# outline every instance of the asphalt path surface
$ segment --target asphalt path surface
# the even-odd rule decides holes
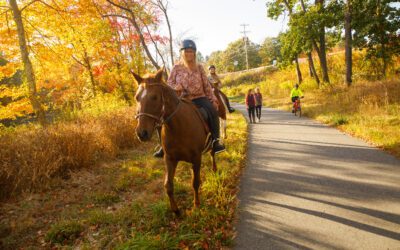
[[[375,249],[400,249],[400,160],[366,143],[327,126],[307,118],[299,118],[290,113],[269,109],[263,109],[260,123],[250,125],[247,167],[245,169],[241,180],[239,196],[239,220],[236,226],[237,232],[234,249]],[[236,105],[235,107],[247,115],[244,105]]]

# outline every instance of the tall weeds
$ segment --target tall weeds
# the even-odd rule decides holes
[[[39,128],[29,127],[5,134],[0,137],[0,199],[4,199],[20,193],[24,191],[29,191],[45,187],[50,183],[53,178],[60,177],[67,177],[69,172],[75,169],[92,167],[101,159],[113,158],[117,155],[119,151],[125,148],[132,147],[137,143],[134,132],[136,122],[133,117],[133,110],[128,108],[123,110],[113,112],[96,118],[89,116],[83,117],[71,122],[62,122],[52,125],[47,128]]]

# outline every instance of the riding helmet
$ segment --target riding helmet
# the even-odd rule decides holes
[[[187,39],[183,40],[181,43],[180,50],[186,49],[190,48],[196,51],[197,50],[196,45],[193,40]]]

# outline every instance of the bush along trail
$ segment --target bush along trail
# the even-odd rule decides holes
[[[177,218],[170,210],[163,186],[164,172],[164,162],[151,156],[155,143],[133,144],[119,150],[113,151],[117,156],[116,160],[111,155],[103,156],[102,160],[78,170],[60,168],[59,171],[66,173],[65,179],[43,177],[42,180],[46,180],[46,188],[39,188],[34,192],[27,193],[23,185],[10,184],[10,188],[18,187],[19,192],[0,204],[0,249],[37,248],[46,248],[59,249],[68,247],[87,249],[216,249],[231,245],[234,234],[233,225],[237,203],[236,199],[238,179],[244,164],[247,141],[247,126],[244,118],[238,112],[229,116],[228,127],[227,152],[217,156],[219,170],[215,174],[211,169],[211,162],[208,155],[204,157],[201,173],[202,184],[201,189],[201,209],[192,210],[191,169],[188,164],[178,165],[175,181],[175,191],[176,197],[184,212],[181,218]],[[25,178],[30,183],[29,187],[39,186]],[[81,151],[92,151],[82,147]],[[92,152],[103,152],[97,149]],[[33,172],[31,178],[36,178]]]

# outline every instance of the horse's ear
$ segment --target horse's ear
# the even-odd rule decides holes
[[[131,73],[134,77],[137,82],[138,86],[139,85],[142,83],[143,79],[143,78],[138,75],[137,74],[132,71],[134,70],[130,70]]]
[[[164,66],[162,67],[156,72],[155,79],[157,83],[161,83],[162,82],[163,74],[164,70],[165,72],[165,68]]]

